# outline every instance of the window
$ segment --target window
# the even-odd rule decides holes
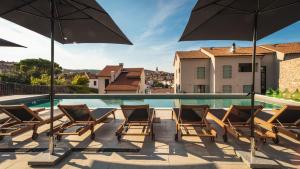
[[[232,93],[232,86],[230,85],[223,85],[223,93]]]
[[[197,67],[197,79],[205,79],[205,67]]]
[[[243,93],[250,93],[251,91],[252,86],[250,85],[244,85],[243,88]]]
[[[226,79],[232,78],[232,66],[230,65],[224,65],[223,68],[223,78]]]
[[[194,85],[194,93],[208,93],[209,91],[209,87],[206,85]]]
[[[94,81],[94,86],[98,85],[97,84],[97,81]]]
[[[252,63],[239,63],[239,72],[252,72]],[[256,63],[255,68],[256,73],[257,71],[258,63]]]

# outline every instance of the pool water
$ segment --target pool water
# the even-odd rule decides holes
[[[117,108],[124,104],[127,105],[131,105],[148,104],[152,107],[157,108],[165,108],[180,107],[181,104],[198,105],[202,104],[206,104],[210,106],[210,108],[227,108],[231,105],[251,105],[251,99],[106,99],[100,98],[102,99],[55,99],[55,108],[59,104],[64,104],[68,105],[77,104],[87,104],[88,107],[93,108],[106,107],[113,108]],[[48,99],[41,99],[39,100],[32,101],[26,104],[28,106],[32,108],[37,107],[43,107],[48,108],[50,107],[50,103]],[[263,105],[264,107],[269,109],[280,108],[280,105],[272,104],[259,101],[255,101],[255,105]]]

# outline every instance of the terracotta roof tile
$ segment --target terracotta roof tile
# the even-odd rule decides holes
[[[108,91],[136,91],[140,88],[139,87],[141,80],[141,75],[144,70],[143,68],[124,68],[121,73],[114,82],[113,82],[107,86],[105,90]]]
[[[122,69],[122,66],[116,65],[118,66],[114,65],[110,65],[106,66],[103,70],[99,72],[98,77],[110,77],[111,75],[111,71],[117,72]]]
[[[199,50],[195,50],[193,51],[177,51],[176,54],[180,59],[207,59],[211,58]]]
[[[295,42],[293,43],[276,44],[273,44],[261,45],[261,47],[274,51],[283,52],[281,53],[287,54],[300,53],[300,42]]]
[[[230,50],[230,47],[214,47],[210,48],[201,48],[204,50],[210,53],[216,57],[221,56],[252,56],[253,48],[251,47],[236,47],[236,50],[233,54]],[[264,55],[268,53],[273,53],[272,51],[259,47],[257,47],[257,56],[261,56]]]

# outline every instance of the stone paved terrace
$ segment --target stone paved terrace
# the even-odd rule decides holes
[[[243,142],[234,141],[231,137],[228,144],[224,144],[221,137],[217,138],[215,143],[206,138],[201,139],[197,137],[185,137],[179,142],[174,142],[175,123],[171,118],[171,110],[158,110],[156,116],[160,118],[160,122],[155,124],[154,130],[156,134],[156,141],[152,142],[150,138],[142,136],[125,136],[122,142],[118,143],[114,133],[119,124],[122,122],[123,116],[118,109],[116,121],[110,118],[106,121],[109,122],[96,126],[96,140],[92,141],[89,137],[89,132],[80,137],[76,136],[71,136],[65,137],[56,145],[60,147],[64,146],[97,148],[140,149],[140,152],[100,152],[88,151],[74,152],[53,168],[78,168],[129,169],[148,168],[152,169],[156,168],[169,169],[173,168],[178,169],[192,169],[196,168],[221,169],[243,169],[248,167],[236,156],[234,149],[247,149],[248,145],[247,141]],[[284,139],[281,139],[280,145],[274,145],[269,139],[266,145],[259,144],[258,148],[274,159],[283,168],[300,168],[300,143]],[[39,130],[40,136],[37,141],[32,141],[30,137],[32,132],[28,132],[12,139],[6,138],[0,142],[0,148],[9,148],[13,147],[24,148],[47,148],[47,140],[46,131],[48,126],[45,125]],[[31,168],[27,165],[27,161],[33,158],[39,152],[0,152],[0,169],[10,168],[12,169]]]

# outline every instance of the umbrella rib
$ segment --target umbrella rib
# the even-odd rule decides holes
[[[65,40],[63,39],[65,38],[64,35],[62,28],[62,24],[60,20],[58,19],[58,26],[60,31],[61,37],[61,39]],[[57,17],[58,18],[59,18],[59,12],[57,6],[56,1],[54,1],[54,7]]]
[[[85,8],[71,12],[60,16],[59,18],[61,18],[74,14],[82,11],[86,9],[88,9],[88,7],[85,7]]]
[[[99,24],[103,25],[105,27],[111,31],[115,34],[117,35],[126,41],[128,40],[126,39],[122,36],[120,35],[116,32],[104,24],[95,19],[89,15],[87,14],[83,11],[82,12],[85,16],[86,14],[86,16]],[[68,2],[67,1],[68,4],[79,10],[77,7],[72,4]],[[74,19],[75,21],[75,18]]]
[[[297,1],[289,4],[288,4],[278,7],[267,10],[260,12],[260,14],[263,14],[274,11],[275,10],[276,10],[290,6],[294,5],[298,3],[300,3],[300,0]]]
[[[43,17],[46,17],[47,19],[48,16],[40,10],[38,9],[33,6],[31,5],[33,4],[28,4],[29,7],[37,11],[41,14],[45,16]],[[21,0],[25,3],[27,3],[23,0]]]
[[[107,12],[97,9],[86,4],[81,2],[79,2],[76,0],[69,0],[71,1],[84,6],[87,8],[89,8],[97,11],[101,13],[109,15],[107,13]]]
[[[263,11],[267,8],[279,0],[275,0],[273,1],[265,6],[266,7],[263,7],[261,11]]]
[[[16,11],[30,15],[32,15],[38,17],[44,18],[48,18],[50,17],[43,16],[36,14],[26,11],[24,11],[20,9],[16,9]]]
[[[195,31],[202,25],[210,21],[211,20],[226,9],[226,5],[225,7],[221,10],[219,11],[211,17],[204,22],[199,25],[187,34],[186,33],[185,37],[189,35]],[[228,6],[234,3],[236,0],[234,0],[229,4],[227,6]]]
[[[217,3],[222,0],[217,0],[215,1],[214,1],[203,6],[199,8],[196,8],[198,9],[191,11],[193,12],[197,12],[201,10],[202,9],[214,4],[215,5],[228,8],[229,9],[230,9],[237,11],[242,12],[249,14],[253,13],[252,11],[244,10],[236,8],[231,7]],[[235,1],[236,0],[232,1],[235,2]]]
[[[246,13],[247,14],[251,14],[255,11],[242,10],[242,9],[235,8],[220,4],[216,3],[215,4],[215,5],[223,7],[237,11]]]
[[[29,2],[28,2],[17,7],[4,12],[0,14],[0,16],[2,16],[14,11],[27,5],[29,5],[38,0],[33,0]]]

